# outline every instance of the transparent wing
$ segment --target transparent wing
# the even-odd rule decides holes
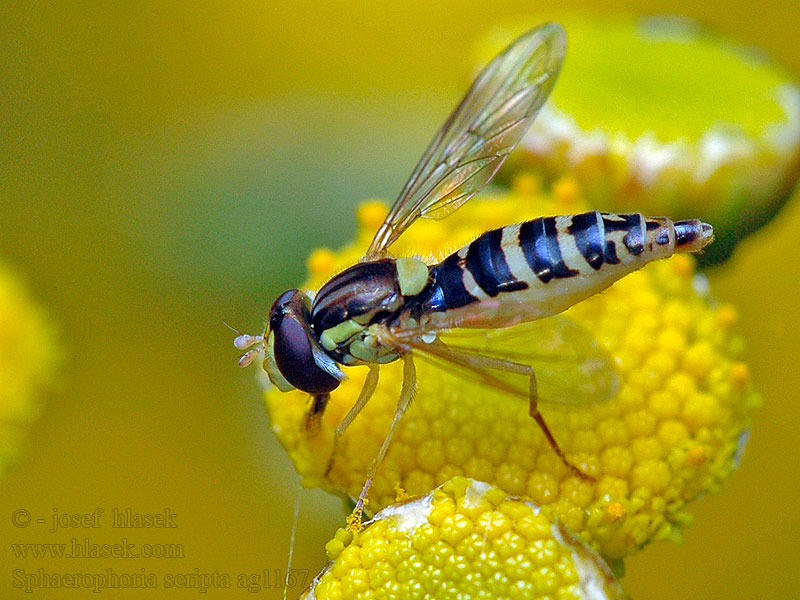
[[[560,315],[503,329],[459,329],[440,334],[440,339],[449,350],[467,357],[484,357],[531,366],[536,374],[540,403],[552,407],[569,408],[597,403],[615,396],[619,388],[619,379],[610,356],[597,342],[591,332],[564,316]],[[437,352],[434,346],[419,343],[412,346],[416,355],[462,377],[528,398],[528,382],[523,376],[510,374],[489,366],[465,368],[464,361],[454,361],[447,353]]]
[[[528,32],[513,43],[487,65],[474,82],[464,98],[442,127],[421,158],[370,246],[366,256],[370,258],[381,254],[420,216],[442,218],[463,204],[488,183],[524,134],[553,87],[565,55],[566,37],[561,25],[549,23]]]

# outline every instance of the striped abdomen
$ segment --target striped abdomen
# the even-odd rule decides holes
[[[541,218],[489,231],[430,269],[431,283],[417,300],[416,311],[436,326],[498,327],[553,315],[606,288],[625,275],[656,259],[666,258],[677,252],[697,252],[713,240],[712,226],[696,220],[674,222],[663,217],[644,217],[640,214],[616,214],[593,211],[575,215]]]

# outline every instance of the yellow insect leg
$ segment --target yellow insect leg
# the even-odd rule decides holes
[[[378,365],[369,365],[369,372],[356,402],[344,418],[338,425],[335,431],[332,450],[325,473],[327,479],[333,465],[341,438],[349,426],[364,407],[372,396],[377,386],[379,373],[379,369]]]
[[[403,381],[401,393],[392,423],[378,454],[372,464],[363,488],[352,513],[348,518],[348,527],[352,530],[360,531],[362,524],[362,515],[367,496],[378,469],[385,456],[392,438],[398,425],[402,419],[414,396],[417,381],[415,365],[411,354],[407,353],[402,356],[403,362]]]

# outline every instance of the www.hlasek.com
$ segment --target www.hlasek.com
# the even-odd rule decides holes
[[[11,544],[12,552],[17,559],[36,558],[185,558],[184,544],[176,543],[137,544],[131,542],[126,538],[122,538],[119,543],[99,543],[93,542],[88,538],[71,538],[69,543],[23,543]]]
[[[217,588],[223,589],[235,587],[253,593],[270,588],[286,588],[305,587],[308,577],[308,570],[304,569],[289,570],[288,574],[278,569],[265,569],[261,572],[232,575],[228,573],[212,572],[200,572],[198,568],[191,573],[167,573],[159,576],[142,568],[137,572],[119,573],[109,568],[99,573],[51,573],[39,568],[34,571],[16,569],[12,571],[12,586],[27,593],[44,590],[73,588],[90,590],[94,593],[117,589],[191,589],[201,593]]]

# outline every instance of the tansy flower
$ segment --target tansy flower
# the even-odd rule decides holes
[[[391,600],[479,598],[597,600],[626,597],[617,581],[599,556],[580,542],[531,502],[510,496],[497,487],[459,477],[450,481],[424,496],[399,503],[381,511],[362,531],[354,533],[341,528],[326,547],[331,562],[301,598],[323,600],[382,598]]]
[[[785,71],[754,51],[713,36],[688,19],[653,18],[636,21],[626,17],[558,17],[569,35],[565,66],[550,98],[504,170],[505,175],[530,168],[553,179],[570,172],[579,181],[591,205],[607,210],[638,211],[681,218],[699,218],[714,225],[716,241],[699,260],[706,262],[726,258],[737,241],[769,220],[789,197],[800,172],[800,88]],[[476,62],[481,64],[528,25],[545,19],[539,18],[507,28],[497,27],[476,52]]]
[[[27,427],[39,414],[38,400],[42,388],[50,380],[53,368],[59,358],[54,342],[54,332],[51,325],[31,299],[21,282],[4,266],[0,263],[0,476],[4,473],[20,450],[21,440]]]
[[[624,557],[654,539],[676,538],[686,521],[685,503],[717,488],[736,465],[751,416],[760,399],[750,388],[747,367],[737,359],[743,343],[732,331],[737,316],[733,306],[715,304],[705,294],[703,278],[695,275],[693,258],[681,255],[645,267],[564,314],[607,352],[621,385],[613,398],[591,405],[577,397],[573,406],[556,409],[542,404],[542,411],[562,449],[595,482],[572,475],[548,445],[536,423],[529,417],[526,403],[418,360],[418,393],[400,425],[371,490],[368,508],[372,513],[394,502],[396,484],[413,496],[422,495],[457,475],[483,481],[538,504],[545,518],[563,523],[611,560]],[[401,388],[402,366],[399,361],[381,367],[379,385],[372,399],[347,430],[326,478],[334,429],[355,402],[368,370],[364,367],[346,368],[348,379],[333,393],[319,433],[309,438],[303,425],[310,398],[305,393],[266,389],[266,402],[273,429],[289,453],[306,486],[319,486],[344,496],[357,497],[392,419]],[[539,194],[536,182],[526,177],[507,195],[474,199],[443,221],[422,220],[410,228],[391,249],[397,256],[418,254],[436,261],[486,230],[546,214],[569,214],[587,209],[574,179],[558,181],[552,197]],[[359,228],[355,243],[338,252],[317,249],[310,257],[308,289],[316,290],[335,273],[358,260],[387,211],[385,204],[370,201],[358,208]]]

